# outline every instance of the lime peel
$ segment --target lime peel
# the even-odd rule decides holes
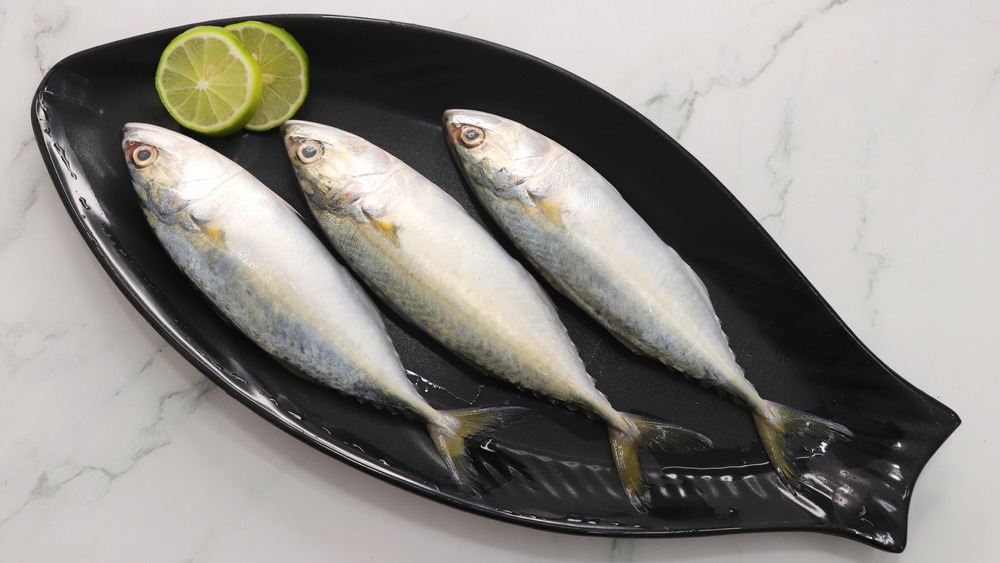
[[[308,57],[298,42],[284,29],[267,23],[256,21],[247,21],[227,26],[225,29],[233,33],[247,48],[259,64],[263,85],[262,101],[257,111],[245,125],[247,129],[255,131],[265,131],[278,126],[294,115],[304,102],[309,86]]]
[[[260,106],[263,95],[263,81],[259,66],[245,46],[229,31],[217,26],[196,26],[180,34],[169,43],[162,54],[156,71],[155,86],[162,102],[168,113],[184,127],[208,135],[225,135],[242,129],[250,120]]]

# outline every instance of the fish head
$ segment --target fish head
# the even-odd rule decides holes
[[[204,198],[224,183],[224,179],[232,175],[237,167],[234,163],[213,150],[182,134],[157,126],[141,123],[128,123],[123,127],[121,145],[134,187],[143,205],[153,213],[162,223],[171,224],[177,223],[177,214],[193,202]]]
[[[451,109],[443,114],[444,129],[453,155],[465,172],[468,180],[477,187],[487,190],[502,198],[522,198],[526,180],[537,175],[546,168],[554,155],[556,145],[546,137],[514,121],[488,113],[473,110]]]
[[[377,189],[391,173],[394,160],[382,149],[362,138],[340,129],[320,124],[297,120],[289,120],[282,127],[286,149],[302,189],[313,205],[321,209],[335,213],[343,213],[366,194]]]

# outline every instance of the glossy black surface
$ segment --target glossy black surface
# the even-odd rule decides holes
[[[41,83],[31,109],[36,138],[56,186],[77,226],[112,279],[159,333],[215,383],[269,421],[330,455],[410,490],[476,513],[542,528],[583,534],[658,536],[768,530],[813,530],[847,536],[893,552],[904,549],[910,496],[921,468],[960,422],[954,412],[907,383],[879,361],[852,334],[734,197],[703,167],[659,129],[610,95],[566,72],[527,55],[467,37],[391,22],[312,16],[260,17],[288,29],[308,52],[312,66],[312,91],[296,117],[337,126],[362,136],[387,149],[448,191],[507,245],[473,203],[448,152],[440,126],[441,112],[454,107],[481,109],[515,119],[557,140],[599,170],[704,279],[740,364],[763,396],[850,426],[856,438],[800,460],[808,488],[796,495],[783,486],[770,468],[746,410],[653,362],[634,356],[565,299],[550,291],[588,369],[618,409],[664,418],[706,433],[716,444],[711,451],[687,453],[643,453],[654,508],[645,515],[634,511],[620,490],[603,426],[480,375],[384,308],[389,330],[403,361],[430,402],[439,408],[505,404],[528,406],[534,414],[471,445],[483,492],[475,497],[452,485],[422,427],[293,377],[218,316],[168,258],[142,217],[119,147],[120,128],[126,121],[143,121],[179,130],[159,103],[152,78],[160,53],[179,28],[116,42],[73,55],[56,65]],[[277,130],[212,139],[191,135],[237,161],[308,217],[308,208],[298,191]]]

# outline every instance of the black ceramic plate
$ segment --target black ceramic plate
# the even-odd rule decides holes
[[[528,406],[534,414],[472,445],[472,456],[481,481],[481,495],[471,495],[453,485],[421,426],[293,377],[220,318],[167,257],[142,217],[119,147],[120,128],[127,121],[143,121],[179,130],[159,102],[152,79],[160,53],[180,27],[117,42],[75,54],[56,65],[40,84],[31,112],[37,141],[64,204],[100,262],[128,299],[166,339],[211,380],[270,422],[334,457],[411,491],[476,513],[550,530],[598,535],[661,536],[768,530],[813,530],[847,536],[893,552],[904,549],[909,498],[921,468],[960,422],[955,413],[898,377],[861,344],[750,215],[712,175],[664,133],[621,102],[583,80],[530,56],[479,40],[411,25],[337,17],[278,16],[258,18],[283,26],[301,42],[312,63],[312,92],[296,117],[333,125],[357,133],[390,151],[444,188],[502,240],[470,198],[444,143],[440,122],[442,111],[454,107],[480,109],[513,118],[559,141],[599,170],[700,275],[708,287],[737,357],[763,396],[840,422],[854,430],[855,439],[800,458],[807,488],[795,494],[779,482],[768,463],[746,410],[655,363],[633,355],[571,304],[552,292],[560,313],[597,384],[619,409],[664,418],[704,432],[716,445],[704,453],[643,453],[654,506],[647,514],[634,511],[622,493],[611,459],[604,427],[578,414],[536,399],[475,372],[385,309],[386,322],[404,363],[430,402],[439,408],[508,404]],[[309,217],[277,131],[198,139],[235,160]]]

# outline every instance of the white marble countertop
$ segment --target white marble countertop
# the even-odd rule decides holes
[[[957,2],[851,1],[574,2],[340,1],[153,2],[41,0],[0,4],[0,51],[2,59],[0,170],[4,170],[0,219],[0,561],[387,561],[743,561],[1000,561],[996,432],[1000,323],[1000,166],[1000,4],[990,0]],[[539,56],[600,86],[649,117],[703,162],[759,220],[864,343],[904,378],[958,412],[964,423],[928,463],[912,495],[908,547],[898,556],[844,539],[813,533],[771,533],[700,538],[617,540],[570,536],[531,530],[471,515],[415,496],[339,463],[280,432],[210,383],[161,339],[124,298],[98,264],[70,220],[49,178],[31,133],[28,109],[35,88],[54,63],[82,49],[166,27],[226,17],[280,12],[354,15],[412,22],[488,39]]]

